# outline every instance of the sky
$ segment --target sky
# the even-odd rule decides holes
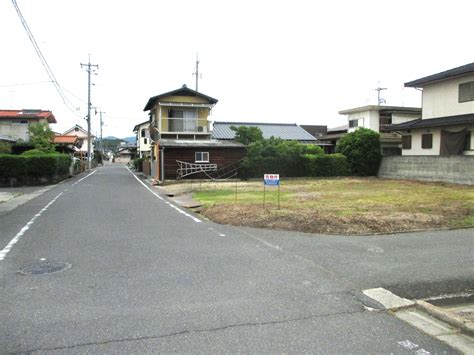
[[[407,0],[342,0],[320,1],[241,0],[237,1],[199,0],[162,1],[158,0],[16,0],[21,11],[41,51],[66,97],[68,105],[64,103],[44,69],[10,0],[1,0],[0,5],[0,109],[37,109],[52,110],[58,122],[51,127],[55,132],[63,132],[77,123],[87,129],[87,72],[79,64],[90,62],[100,66],[92,78],[91,102],[104,116],[103,136],[133,137],[133,126],[149,119],[143,108],[150,97],[180,88],[184,84],[195,89],[195,61],[198,52],[200,63],[199,91],[219,100],[210,117],[214,121],[293,123],[333,127],[346,124],[346,118],[337,113],[342,110],[377,103],[377,87],[388,88],[381,93],[386,105],[421,106],[421,93],[413,88],[403,88],[406,82],[469,63],[474,62],[472,20],[474,2],[461,0],[441,1]],[[92,132],[99,133],[99,115],[92,114]]]

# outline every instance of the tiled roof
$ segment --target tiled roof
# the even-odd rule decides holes
[[[387,126],[386,130],[390,131],[411,130],[409,129],[424,128],[437,127],[457,125],[464,124],[474,124],[474,114],[466,114],[464,115],[449,116],[429,119],[418,119],[398,124],[395,124]]]
[[[133,131],[134,132],[138,131],[141,128],[139,127],[145,124],[149,124],[150,121],[148,120],[146,121],[145,121],[134,126]]]
[[[74,144],[78,141],[78,137],[74,135],[57,135],[59,136],[55,136],[53,141],[55,145],[56,144]]]
[[[217,104],[218,100],[191,89],[184,85],[181,88],[165,93],[151,97],[148,101],[143,111],[147,111],[152,109],[157,101],[162,98],[168,96],[189,96],[200,97],[208,100],[210,104]]]
[[[42,119],[40,118],[46,119],[50,123],[57,123],[55,118],[51,111],[36,110],[28,109],[21,110],[0,110],[0,119]]]
[[[435,74],[431,75],[415,80],[405,83],[404,87],[422,87],[426,84],[459,76],[474,73],[474,63],[470,63],[465,65],[448,70]]]
[[[235,132],[229,128],[232,126],[237,126],[258,127],[262,132],[264,138],[268,139],[271,137],[280,138],[284,140],[291,140],[315,142],[317,139],[302,128],[296,124],[265,123],[255,123],[233,122],[214,122],[212,134],[212,138],[222,140],[231,140],[235,138]]]

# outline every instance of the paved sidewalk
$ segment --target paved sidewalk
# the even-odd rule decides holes
[[[19,206],[36,197],[51,189],[57,185],[49,185],[45,186],[29,186],[6,188],[8,187],[0,187],[0,215],[3,215],[13,210]]]

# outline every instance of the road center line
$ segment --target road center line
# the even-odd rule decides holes
[[[181,214],[182,214],[191,219],[195,222],[197,223],[201,223],[202,221],[201,220],[182,210],[170,202],[161,197],[142,181],[127,167],[127,169],[133,177],[149,191],[159,199],[164,202],[169,206],[177,211]]]
[[[0,251],[0,261],[4,260],[6,256],[10,251],[12,248],[29,229],[40,216],[59,198],[64,192],[61,192],[36,214],[34,216],[15,236],[7,245],[4,249]]]

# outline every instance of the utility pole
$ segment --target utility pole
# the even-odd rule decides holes
[[[381,97],[381,91],[386,90],[388,89],[386,88],[382,88],[380,87],[380,83],[379,83],[377,88],[375,89],[374,90],[378,92],[378,99],[377,103],[379,106],[383,103],[386,103],[386,100],[382,98]]]
[[[195,91],[198,91],[198,81],[200,77],[199,74],[199,62],[200,64],[198,57],[198,52],[196,55],[196,68],[194,73],[192,74],[196,76],[196,80]]]
[[[86,64],[81,63],[81,68],[86,67],[86,70],[88,74],[88,106],[87,113],[88,135],[88,145],[87,150],[88,166],[88,170],[92,169],[91,168],[91,113],[91,73],[93,69],[94,68],[98,69],[99,65],[91,64],[90,59],[90,54],[89,57],[89,62]]]

